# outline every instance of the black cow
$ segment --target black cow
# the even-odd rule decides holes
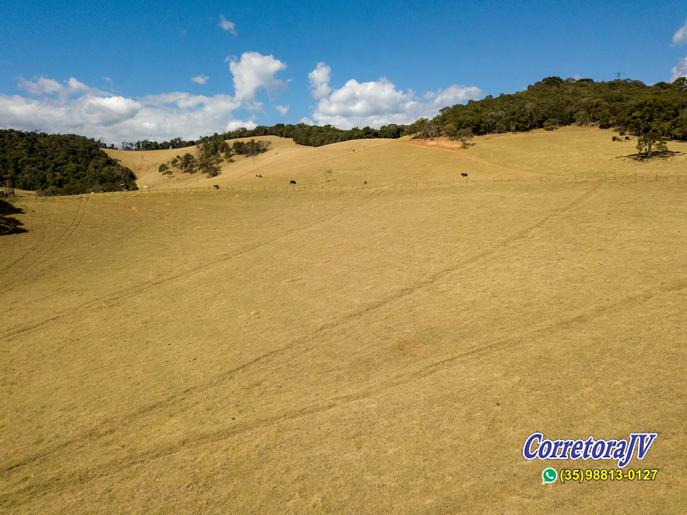
[[[213,188],[216,190],[219,190],[220,188],[220,186],[215,184],[214,186],[213,184]]]
[[[292,180],[294,179],[290,180],[290,184],[294,185],[296,184],[296,180]]]
[[[468,173],[464,172],[462,172],[461,175],[463,177],[468,177]]]

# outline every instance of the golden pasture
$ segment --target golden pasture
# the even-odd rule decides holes
[[[634,142],[612,143],[610,130],[570,128],[557,131],[482,137],[468,150],[421,145],[411,141],[363,140],[310,149],[273,137],[269,153],[225,165],[221,176],[159,176],[157,166],[180,151],[109,152],[136,172],[145,191],[55,198],[19,197],[26,234],[0,237],[1,372],[0,377],[0,510],[7,512],[391,513],[520,512],[681,512],[687,501],[685,441],[687,382],[687,155],[641,162],[617,157],[634,152]],[[527,462],[522,456],[523,439],[536,430],[551,438],[626,438],[631,431],[659,433],[646,459],[630,466],[660,469],[655,481],[541,485],[543,467],[613,468],[614,462]],[[670,143],[669,148],[687,153],[687,144]]]

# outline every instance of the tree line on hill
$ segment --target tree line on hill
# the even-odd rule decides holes
[[[99,142],[82,136],[72,135],[53,135],[37,132],[27,132],[9,129],[0,131],[0,179],[7,175],[12,178],[16,187],[20,189],[33,190],[44,195],[75,194],[91,192],[112,191],[123,189],[136,189],[135,176],[133,172],[108,156],[100,147]]]
[[[462,141],[465,147],[472,136],[493,133],[526,131],[542,128],[551,130],[568,125],[597,125],[602,128],[612,128],[637,136],[646,147],[671,139],[687,140],[687,78],[680,78],[672,83],[660,82],[649,87],[640,81],[630,79],[596,82],[591,79],[562,79],[558,77],[548,77],[514,94],[504,94],[443,108],[437,116],[430,119],[422,118],[409,125],[386,125],[377,130],[369,127],[341,130],[330,125],[320,126],[301,124],[279,124],[248,129],[243,128],[211,136],[231,139],[272,135],[292,139],[298,144],[315,147],[348,140],[367,138],[398,138],[405,135],[427,138],[442,136]],[[176,138],[158,143],[147,140],[124,144],[123,148],[134,150],[148,150],[174,148],[195,145],[200,142]]]
[[[196,156],[188,152],[183,155],[178,155],[169,161],[159,166],[159,172],[165,175],[173,175],[174,170],[184,173],[193,173],[200,172],[206,174],[209,178],[221,174],[220,166],[221,162],[233,162],[233,155],[242,155],[253,158],[268,149],[271,144],[267,141],[256,141],[252,139],[248,141],[235,141],[232,145],[228,144],[222,135],[214,135],[200,139],[196,146]]]
[[[383,126],[379,129],[375,129],[368,127],[347,130],[339,129],[331,125],[319,126],[302,124],[284,124],[280,123],[272,126],[258,126],[253,129],[242,128],[222,133],[217,133],[209,137],[220,137],[226,140],[242,138],[268,136],[276,136],[293,139],[295,143],[303,145],[316,147],[328,144],[356,139],[379,138],[398,138],[405,134],[405,126],[392,124]],[[157,142],[146,140],[142,140],[135,142],[122,142],[122,150],[149,150],[172,149],[187,147],[197,145],[208,137],[197,140],[185,140],[181,138],[176,138],[167,141]]]
[[[672,139],[687,140],[687,78],[680,78],[671,83],[661,82],[648,86],[639,81],[623,80],[596,82],[590,79],[562,79],[558,77],[548,77],[515,94],[504,94],[443,108],[435,118],[418,120],[407,126],[391,124],[375,129],[369,127],[341,130],[330,125],[280,124],[231,131],[195,140],[177,138],[159,143],[146,140],[124,144],[123,148],[134,150],[148,150],[197,146],[197,156],[187,153],[160,168],[162,173],[171,173],[174,168],[186,173],[199,171],[210,176],[217,175],[221,161],[230,161],[233,154],[256,155],[266,149],[265,142],[236,142],[230,147],[225,140],[272,135],[292,139],[298,144],[316,146],[362,138],[397,138],[407,134],[425,138],[444,136],[461,141],[466,147],[472,135],[521,131],[542,128],[551,130],[564,125],[596,125],[636,136],[639,156],[650,157],[654,154],[669,154],[664,141]],[[10,129],[0,131],[0,179],[11,176],[17,188],[37,191],[42,194],[68,194],[136,188],[134,173],[108,156],[101,148],[107,146],[99,141],[76,135],[50,135],[38,132],[26,132]]]
[[[562,79],[558,77],[548,77],[515,94],[503,94],[497,97],[488,96],[481,100],[444,108],[433,119],[420,119],[407,127],[407,132],[425,138],[444,136],[455,139],[484,134],[523,131],[541,128],[550,130],[567,125],[597,125],[601,128],[616,128],[623,136],[626,132],[638,137],[638,151],[651,155],[652,149],[665,150],[665,140],[687,140],[687,78],[680,78],[672,83],[661,82],[648,86],[639,81],[629,80],[616,80],[604,82],[595,82],[590,79]]]

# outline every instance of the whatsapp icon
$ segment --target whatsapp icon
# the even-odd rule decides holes
[[[542,483],[545,484],[555,483],[558,475],[556,470],[554,468],[548,467],[542,471]]]

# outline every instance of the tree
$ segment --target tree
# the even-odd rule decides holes
[[[663,153],[668,151],[666,141],[659,131],[649,130],[638,137],[637,144],[637,150],[641,157],[649,159],[654,156],[654,153]]]
[[[453,140],[457,139],[458,133],[459,131],[457,127],[453,124],[449,122],[448,122],[443,125],[442,129],[442,133],[446,136],[451,140]]]
[[[559,127],[558,121],[552,118],[549,118],[544,122],[543,127],[545,130],[550,131],[558,129]]]
[[[468,148],[472,144],[471,141],[473,138],[473,134],[472,129],[468,128],[464,129],[461,129],[456,132],[456,138],[461,144],[461,148]]]
[[[197,162],[193,155],[189,153],[185,153],[184,155],[180,157],[179,162],[179,167],[183,173],[194,173],[197,165]]]
[[[655,153],[662,153],[667,151],[666,136],[670,129],[670,124],[664,122],[663,112],[667,109],[665,105],[655,99],[648,99],[643,101],[633,104],[633,109],[628,121],[628,125],[635,136],[637,136],[637,148],[638,152],[642,158],[649,158],[653,157]]]

